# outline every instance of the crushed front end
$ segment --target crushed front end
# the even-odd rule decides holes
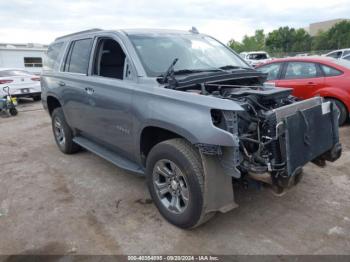
[[[298,183],[301,177],[303,165],[311,161],[320,166],[324,166],[326,161],[334,161],[341,156],[341,146],[339,142],[338,127],[338,112],[332,103],[323,101],[322,97],[317,97],[302,101],[296,101],[294,97],[290,96],[291,91],[287,89],[261,87],[255,90],[243,87],[226,90],[224,96],[240,104],[245,110],[241,112],[233,112],[211,111],[214,124],[232,133],[237,141],[237,147],[226,151],[232,152],[228,160],[228,152],[221,162],[226,165],[230,162],[233,173],[266,183],[271,184],[278,193]]]
[[[300,181],[303,166],[308,162],[312,162],[317,165],[324,166],[327,161],[334,161],[341,156],[341,146],[339,142],[338,125],[338,112],[334,104],[325,101],[320,97],[299,101],[291,95],[292,89],[267,86],[263,84],[266,79],[264,75],[254,70],[234,70],[229,74],[222,73],[217,75],[201,76],[192,76],[181,79],[175,79],[173,86],[169,84],[168,88],[172,88],[201,95],[210,96],[231,101],[240,105],[245,110],[237,111],[230,111],[211,109],[211,116],[213,125],[232,134],[233,139],[232,146],[228,147],[202,144],[198,145],[202,155],[216,155],[224,172],[236,179],[248,178],[260,181],[271,185],[278,193]]]

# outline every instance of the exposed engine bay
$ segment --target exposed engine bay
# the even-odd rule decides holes
[[[236,178],[247,175],[255,180],[271,184],[280,191],[295,184],[300,180],[303,166],[310,161],[321,166],[325,165],[325,161],[334,161],[341,156],[341,147],[339,143],[338,130],[332,127],[337,124],[337,113],[330,102],[323,102],[322,98],[318,97],[299,102],[292,94],[292,89],[269,87],[263,85],[260,77],[245,78],[223,81],[214,81],[190,85],[181,88],[183,91],[230,100],[239,104],[245,110],[236,112],[218,110],[212,109],[211,114],[214,125],[233,134],[236,140],[237,147],[232,149],[223,148],[216,150],[206,148],[202,149],[210,154],[216,153],[221,154],[222,163],[228,169],[232,170],[231,175]]]

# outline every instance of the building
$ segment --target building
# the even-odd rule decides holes
[[[27,44],[0,43],[0,67],[11,68],[20,68],[38,74],[42,72],[43,61],[44,55],[48,47],[47,45],[29,43]]]
[[[335,19],[331,20],[323,21],[321,22],[311,23],[307,29],[306,27],[306,31],[308,31],[311,36],[315,36],[320,31],[326,31],[328,30],[337,23],[342,22],[340,21],[350,20],[348,19]]]

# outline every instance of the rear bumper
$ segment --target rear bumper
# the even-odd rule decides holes
[[[15,94],[11,94],[12,97],[16,97],[19,98],[24,97],[28,97],[41,96],[41,92],[33,92],[29,93]]]

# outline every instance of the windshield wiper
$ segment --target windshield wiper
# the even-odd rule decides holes
[[[177,63],[179,59],[177,58],[175,58],[167,70],[164,74],[163,76],[162,74],[162,83],[166,83],[168,82],[168,78],[173,76],[174,74],[174,67],[176,63]]]
[[[242,67],[231,65],[226,65],[224,66],[219,67],[219,68],[224,70],[237,69],[251,69],[247,67]]]
[[[224,70],[218,69],[180,69],[182,70],[178,70],[174,71],[174,73],[175,75],[186,74],[198,73],[207,72],[219,72]]]

